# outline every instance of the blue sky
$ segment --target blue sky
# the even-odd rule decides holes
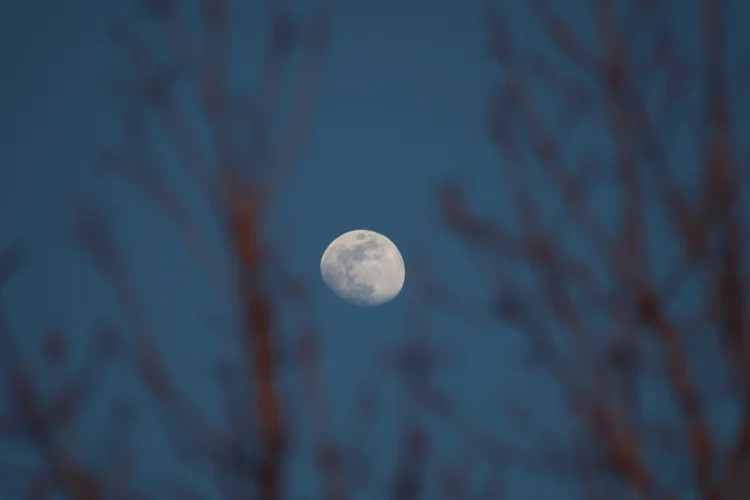
[[[378,373],[382,352],[402,338],[411,289],[410,272],[417,249],[425,251],[439,280],[455,293],[482,298],[482,277],[463,244],[440,228],[435,196],[439,181],[456,176],[470,188],[472,204],[492,214],[505,210],[495,156],[484,129],[484,107],[494,72],[488,56],[478,0],[351,0],[339,3],[314,130],[303,158],[284,189],[270,229],[284,245],[288,265],[311,283],[324,344],[324,368],[337,432],[345,436],[357,392],[374,378],[392,404],[394,385]],[[107,19],[121,10],[123,2],[46,1],[16,2],[5,8],[0,25],[0,60],[4,61],[0,86],[0,248],[20,240],[33,248],[33,264],[3,294],[13,323],[32,347],[39,332],[51,324],[60,324],[82,340],[99,320],[122,316],[104,281],[65,239],[68,214],[61,208],[68,194],[82,190],[100,195],[116,221],[115,232],[147,301],[164,351],[184,387],[209,414],[214,397],[207,356],[217,343],[199,318],[202,310],[217,304],[164,220],[128,185],[94,173],[96,149],[118,139],[117,124],[100,76],[113,53],[107,46],[103,31]],[[512,431],[498,422],[504,397],[525,395],[534,407],[550,416],[560,412],[559,396],[542,377],[520,366],[523,343],[513,332],[463,322],[442,313],[430,316],[434,335],[456,359],[456,368],[444,377],[443,385],[473,421],[501,435]],[[327,245],[340,234],[360,227],[386,234],[403,251],[407,268],[406,287],[398,299],[377,309],[358,309],[338,299],[326,289],[319,275],[319,260]],[[233,37],[233,77],[238,85],[256,78],[266,33],[263,2],[243,2]],[[444,456],[483,460],[443,429]],[[549,495],[548,485],[519,474],[511,483],[516,493]],[[523,14],[512,25],[524,45],[540,46],[539,33]],[[158,456],[167,445],[152,444],[161,435],[157,423],[142,426],[138,439]],[[376,442],[386,442],[395,437],[392,414],[377,430]],[[578,26],[587,21],[578,0],[565,13]],[[116,389],[128,376],[127,367],[118,365],[110,383]],[[581,132],[577,141],[596,140],[594,133]],[[384,447],[381,464],[391,463]],[[561,420],[552,416],[549,422],[554,428]],[[91,422],[102,416],[94,409]]]

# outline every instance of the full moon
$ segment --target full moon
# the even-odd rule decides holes
[[[398,295],[405,281],[405,267],[403,259],[398,249],[392,241],[377,232],[366,230],[356,230],[345,233],[334,240],[326,249],[320,263],[321,275],[327,286],[340,298],[362,307],[368,307],[380,305],[390,301]]]

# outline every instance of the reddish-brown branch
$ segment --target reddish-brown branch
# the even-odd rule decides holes
[[[36,447],[47,469],[42,481],[52,489],[66,493],[71,498],[79,500],[99,500],[105,498],[106,486],[98,476],[92,472],[57,438],[57,434],[68,430],[77,420],[84,406],[90,399],[90,384],[101,380],[101,371],[106,365],[107,358],[100,358],[100,349],[94,349],[93,355],[84,364],[82,378],[72,379],[73,385],[64,386],[60,393],[53,396],[49,404],[43,401],[34,376],[24,360],[4,311],[0,305],[0,366],[4,370],[11,402],[16,413],[14,429]],[[0,253],[0,289],[4,288],[9,277],[20,269],[26,258],[26,254],[20,248]],[[85,388],[75,382],[86,382]],[[96,363],[98,357],[104,364]],[[113,353],[110,348],[105,353]]]
[[[614,1],[591,2],[600,50],[589,51],[546,2],[536,1],[530,5],[544,31],[584,76],[583,84],[541,60],[528,65],[521,58],[507,20],[495,11],[488,22],[494,56],[504,75],[492,102],[491,136],[500,154],[504,183],[520,229],[513,233],[488,219],[474,216],[455,191],[440,193],[448,225],[471,243],[489,281],[500,278],[506,294],[500,314],[527,334],[561,384],[575,412],[604,448],[610,469],[647,497],[669,495],[668,486],[657,481],[657,467],[645,461],[646,451],[653,449],[640,414],[639,378],[646,373],[639,355],[657,344],[663,354],[664,373],[681,418],[685,445],[689,452],[694,481],[703,498],[719,499],[737,489],[750,441],[745,420],[729,459],[719,458],[708,423],[709,412],[698,386],[689,351],[690,335],[678,327],[722,328],[727,365],[742,374],[738,395],[742,404],[748,383],[747,304],[741,232],[745,224],[737,201],[743,195],[734,157],[725,71],[710,74],[709,124],[698,120],[689,122],[705,140],[703,163],[703,192],[691,203],[669,170],[665,144],[657,130],[658,119],[650,115],[641,94],[644,84],[643,65],[631,60],[630,32],[619,23]],[[606,127],[612,141],[613,163],[621,199],[618,216],[605,227],[588,204],[582,178],[590,175],[572,171],[565,146],[566,135],[547,123],[528,77],[538,78],[581,118]],[[583,235],[595,262],[585,262],[581,272],[571,273],[559,225],[542,219],[523,153],[527,142],[535,160],[564,203],[568,223]],[[653,274],[648,210],[664,210],[684,248],[674,262],[668,262],[664,288]],[[720,2],[704,1],[708,60],[724,68]],[[675,318],[671,302],[693,275],[697,275],[703,301],[684,318]],[[660,24],[666,31],[654,49],[669,81],[686,72],[678,54],[665,58],[664,48],[672,45],[673,30]],[[565,349],[554,348],[538,322],[529,321],[531,311],[545,311],[545,319],[563,327]],[[534,291],[496,270],[517,261],[532,264]],[[579,299],[590,300],[613,334],[587,332],[586,314],[590,312]],[[604,270],[612,296],[602,301],[598,276]],[[686,94],[691,82],[683,82],[679,92],[669,88],[668,102]],[[601,382],[592,387],[577,385],[581,372]],[[603,342],[612,356],[597,360]],[[654,11],[639,4],[633,9],[640,14]],[[577,377],[571,377],[570,366],[578,367]]]
[[[155,54],[160,53],[126,24],[115,34],[133,73],[142,78],[136,85],[134,123],[125,127],[128,152],[123,158],[141,188],[176,229],[204,271],[240,317],[242,360],[250,377],[249,389],[238,404],[255,411],[254,421],[245,423],[257,434],[259,445],[257,451],[245,452],[246,444],[226,441],[243,439],[244,433],[233,424],[231,436],[208,430],[181,396],[157,350],[144,305],[111,245],[99,243],[88,244],[101,270],[111,279],[118,297],[131,322],[136,340],[137,360],[145,382],[170,413],[197,435],[193,449],[210,455],[227,467],[227,474],[249,474],[255,481],[260,498],[271,500],[284,498],[285,468],[289,435],[284,419],[277,350],[281,332],[277,317],[279,304],[268,283],[271,261],[268,246],[261,237],[262,227],[270,214],[274,195],[298,159],[309,133],[321,78],[322,62],[329,25],[329,11],[321,10],[300,37],[287,9],[272,11],[272,29],[265,65],[250,110],[228,86],[230,12],[227,0],[202,0],[200,15],[204,37],[195,37],[188,29],[181,2],[153,2],[147,4],[175,60],[164,62]],[[238,277],[234,288],[224,279],[217,253],[208,247],[184,201],[158,171],[148,130],[140,122],[149,114],[155,117],[208,205],[215,222],[224,233],[231,253],[225,269],[234,269]],[[198,104],[208,125],[214,156],[199,148],[198,128],[191,127],[186,113],[172,97],[172,88],[181,78],[197,92]],[[279,115],[285,69],[298,39],[302,47],[299,81],[291,95],[290,117],[283,121]],[[207,439],[211,436],[225,444],[220,452],[210,451]],[[248,125],[253,132],[250,152],[241,139]],[[253,456],[241,466],[230,456]],[[285,123],[287,128],[275,140],[277,124]],[[345,498],[344,494],[328,489],[329,498]],[[229,408],[227,418],[236,418],[235,411],[247,413],[237,408]],[[130,110],[122,116],[127,126]],[[314,392],[321,388],[308,385],[307,390]],[[239,116],[240,111],[249,112],[249,116]],[[252,469],[241,472],[237,466]]]

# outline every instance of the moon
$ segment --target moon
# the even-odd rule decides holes
[[[405,281],[405,267],[403,259],[397,247],[391,240],[379,233],[368,230],[354,230],[341,235],[330,244],[323,254],[320,265],[321,274],[324,282],[335,294],[346,301],[362,307],[378,306],[390,301],[398,295]]]

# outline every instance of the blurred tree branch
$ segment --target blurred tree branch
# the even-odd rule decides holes
[[[67,359],[67,338],[60,330],[50,329],[43,336],[41,355],[47,369],[40,371],[32,370],[18,343],[19,337],[13,330],[4,310],[0,305],[0,363],[9,399],[9,413],[4,420],[3,437],[13,437],[35,448],[45,467],[44,471],[31,470],[25,475],[31,486],[28,494],[46,498],[55,491],[65,492],[70,498],[85,500],[104,498],[112,485],[103,479],[112,472],[106,466],[95,473],[77,452],[81,444],[76,437],[78,421],[93,396],[94,391],[103,380],[106,370],[117,350],[120,334],[108,324],[103,324],[96,333],[89,350],[77,368],[70,366]],[[0,253],[0,289],[4,289],[9,279],[28,263],[28,251],[17,246]],[[128,452],[127,448],[110,449],[112,457],[125,456]],[[55,382],[52,394],[41,389],[41,385],[49,386],[51,381]],[[12,481],[20,481],[21,476],[4,479],[4,484],[10,485]],[[117,432],[125,431],[121,427]]]
[[[612,475],[645,498],[677,498],[693,487],[706,499],[739,498],[750,471],[747,464],[750,420],[746,404],[750,381],[747,267],[747,214],[742,205],[750,182],[742,171],[728,84],[731,75],[725,48],[725,2],[702,1],[704,64],[695,71],[679,51],[674,26],[676,2],[629,2],[627,15],[612,1],[590,1],[597,44],[588,48],[576,31],[546,0],[528,1],[529,11],[563,57],[542,57],[526,53],[513,35],[512,23],[503,9],[491,7],[486,14],[492,58],[501,72],[489,105],[489,134],[497,149],[506,197],[517,220],[510,226],[474,212],[460,188],[448,185],[441,191],[440,201],[447,226],[471,244],[495,297],[491,305],[476,306],[438,290],[432,294],[437,304],[472,317],[497,318],[523,331],[533,349],[561,386],[571,407]],[[664,479],[665,460],[680,462],[679,456],[665,454],[650,437],[654,423],[647,418],[643,393],[661,372],[677,405],[674,430],[681,433],[690,461],[678,483]],[[699,166],[697,195],[683,188],[685,173],[670,166],[670,146],[662,132],[672,109],[689,110],[697,88],[702,92],[700,119],[689,119]],[[730,372],[733,398],[743,411],[733,445],[726,449],[716,440],[712,399],[728,392],[721,387],[702,389],[704,375],[697,368],[708,365],[721,378],[724,365]],[[581,123],[596,127],[607,138],[579,153],[570,145],[571,135]],[[608,180],[609,196],[619,208],[596,208],[589,194]],[[722,358],[704,360],[710,353],[696,346],[696,328],[701,341],[715,341],[723,350]],[[633,25],[647,26],[658,25],[657,36],[645,41],[631,35]],[[679,315],[677,302],[698,285],[698,302]],[[666,261],[658,246],[680,244],[678,255]],[[654,227],[660,217],[669,223],[669,230]],[[555,111],[547,113],[549,96],[555,100]],[[657,107],[646,103],[658,91]],[[585,241],[585,251],[570,242]]]
[[[256,88],[246,92],[231,89],[227,81],[230,63],[229,40],[232,16],[226,0],[202,0],[198,12],[191,12],[189,2],[149,0],[141,3],[144,24],[129,20],[115,25],[110,37],[123,56],[125,66],[109,80],[119,106],[125,144],[105,150],[101,160],[105,170],[120,174],[135,184],[168,220],[192,254],[197,265],[241,321],[242,368],[225,376],[250,381],[252,385],[232,383],[233,391],[226,395],[229,433],[211,427],[179,390],[161,358],[147,311],[125,265],[106,228],[110,225],[94,205],[76,212],[79,225],[90,219],[94,227],[78,239],[109,279],[127,315],[136,344],[136,361],[144,381],[172,418],[177,417],[191,436],[190,454],[203,455],[222,470],[222,489],[228,498],[257,497],[270,500],[283,498],[286,463],[289,447],[276,355],[281,337],[279,316],[282,298],[272,289],[269,275],[275,258],[263,236],[263,224],[268,218],[278,190],[298,160],[308,138],[320,83],[331,9],[319,8],[307,24],[298,23],[287,9],[274,6],[270,11],[270,30],[265,59]],[[154,120],[180,159],[194,187],[198,188],[214,221],[226,237],[229,256],[223,257],[220,248],[209,246],[210,239],[186,199],[165,176],[156,159],[159,144],[154,139]],[[190,115],[190,110],[175,94],[177,88],[188,90],[208,127],[208,142]],[[300,48],[299,70],[290,96],[283,95],[292,55]],[[328,474],[328,498],[347,498],[346,490],[335,470]],[[289,115],[281,119],[286,96],[291,104]],[[189,28],[194,15],[201,21],[200,31]],[[155,30],[159,42],[154,42],[147,29]],[[336,450],[332,436],[324,445]],[[317,398],[310,404],[326,404]],[[248,422],[248,409],[255,415]],[[245,392],[237,397],[237,387]]]

